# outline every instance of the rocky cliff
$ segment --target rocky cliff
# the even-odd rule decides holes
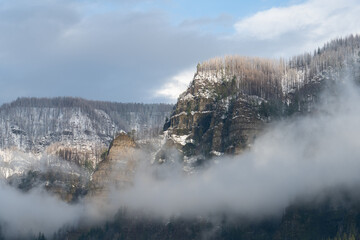
[[[169,138],[182,147],[184,154],[188,156],[196,154],[204,155],[206,158],[210,154],[217,155],[225,152],[230,153],[238,152],[247,147],[250,142],[256,137],[256,133],[262,128],[263,120],[258,113],[257,106],[263,99],[259,97],[246,95],[236,92],[235,86],[236,82],[224,75],[219,75],[219,72],[208,72],[198,71],[195,75],[194,79],[189,88],[179,97],[176,108],[171,117],[167,127]]]
[[[289,61],[235,56],[229,56],[222,58],[215,58],[199,64],[193,80],[187,90],[180,95],[170,119],[163,125],[169,142],[174,143],[183,154],[185,162],[193,163],[198,160],[227,153],[238,153],[247,149],[266,126],[275,119],[284,118],[296,114],[306,114],[316,111],[316,104],[323,89],[330,87],[333,83],[349,77],[356,79],[360,79],[358,63],[360,56],[360,40],[359,36],[334,40],[312,54],[309,53],[293,57]]]
[[[106,158],[98,165],[92,176],[91,187],[90,187],[92,195],[100,195],[106,193],[110,187],[114,187],[120,189],[131,186],[134,175],[136,166],[139,160],[140,161],[138,153],[136,152],[137,148],[135,141],[126,134],[122,133],[115,138],[112,142],[107,154]]]

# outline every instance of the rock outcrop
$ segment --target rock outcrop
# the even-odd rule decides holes
[[[136,167],[139,160],[139,156],[137,151],[137,147],[135,141],[126,134],[122,133],[115,138],[112,143],[109,149],[106,157],[97,167],[97,168],[93,174],[90,186],[91,195],[106,195],[110,188],[123,189],[131,185],[132,183]]]
[[[360,59],[360,36],[351,36],[346,39],[338,39],[327,44],[313,54],[308,53],[294,57],[288,61],[236,56],[229,56],[222,58],[215,58],[198,65],[194,78],[187,90],[180,95],[169,120],[165,123],[164,128],[168,140],[177,146],[184,157],[185,162],[195,162],[199,159],[203,159],[228,153],[239,153],[249,148],[256,138],[269,123],[276,119],[285,118],[292,115],[301,115],[314,112],[322,90],[349,78],[360,81],[359,63]]]
[[[236,84],[233,80],[216,72],[204,72],[198,71],[195,75],[194,79],[190,86],[179,98],[174,111],[169,120],[165,125],[169,140],[174,141],[184,154],[186,156],[200,155],[204,157],[208,157],[212,155],[220,155],[224,153],[237,153],[249,147],[260,130],[262,129],[265,122],[258,112],[259,104],[265,99],[255,96],[251,96],[237,92],[233,85]]]

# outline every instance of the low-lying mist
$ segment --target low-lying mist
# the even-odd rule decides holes
[[[74,205],[66,204],[47,194],[38,190],[25,194],[4,185],[0,185],[0,219],[4,233],[8,235],[33,233],[42,232],[50,234],[65,225],[72,225],[85,220],[101,218],[105,214],[123,207],[131,211],[149,213],[155,217],[204,217],[224,213],[255,219],[280,215],[286,207],[298,201],[315,201],[327,196],[328,190],[340,188],[351,190],[360,186],[360,92],[358,87],[350,81],[338,83],[335,90],[324,93],[322,104],[312,113],[305,116],[292,118],[273,124],[263,135],[259,136],[250,150],[238,156],[216,158],[205,168],[191,175],[183,174],[181,164],[166,164],[159,166],[141,165],[136,173],[133,186],[121,191],[113,190],[106,205],[98,205],[86,200]],[[150,162],[149,158],[144,162]]]
[[[35,189],[27,193],[23,193],[16,189],[4,183],[0,183],[0,224],[2,232],[6,237],[17,239],[24,237],[37,235],[40,232],[48,236],[50,236],[60,228],[64,226],[77,224],[83,212],[81,205],[70,205],[49,194],[45,190]]]

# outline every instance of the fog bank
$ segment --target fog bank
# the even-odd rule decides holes
[[[3,234],[7,237],[18,239],[22,237],[27,237],[33,235],[37,236],[39,232],[43,233],[48,236],[52,236],[52,234],[60,228],[66,225],[76,225],[81,216],[82,208],[80,205],[70,205],[50,195],[45,190],[35,189],[27,193],[23,193],[18,190],[13,188],[2,182],[0,184],[0,223]]]

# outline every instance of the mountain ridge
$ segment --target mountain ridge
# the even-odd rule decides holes
[[[152,138],[157,136],[161,130],[164,120],[169,114],[173,106],[168,104],[160,104],[118,103],[93,101],[77,98],[62,97],[64,98],[19,98],[15,101],[11,103],[0,106],[0,148],[2,159],[11,162],[11,160],[6,155],[6,149],[12,148],[17,151],[23,152],[34,156],[32,158],[43,154],[55,156],[82,166],[88,165],[93,168],[102,160],[101,155],[108,147],[113,139],[118,133],[125,132],[130,132],[134,138]],[[12,158],[17,158],[14,154]]]

